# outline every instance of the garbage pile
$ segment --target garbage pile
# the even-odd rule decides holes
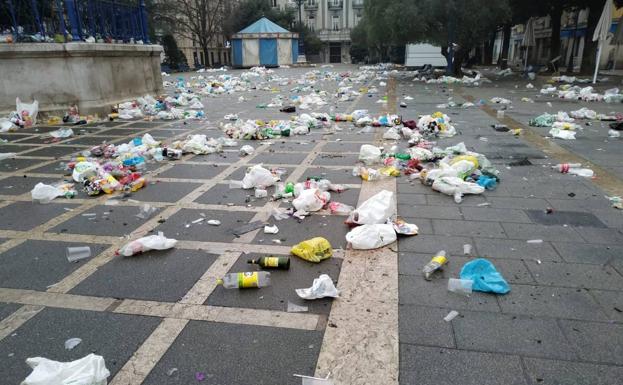
[[[436,78],[434,77],[422,76],[413,78],[413,81],[418,81],[423,82],[427,84],[459,84],[471,86],[479,86],[483,82],[489,82],[489,80],[483,77],[479,73],[474,77],[470,77],[465,75],[461,78],[457,78],[452,76],[448,76],[444,75]]]
[[[204,135],[190,135],[183,140],[175,141],[164,147],[149,134],[145,134],[141,137],[138,137],[127,143],[118,145],[110,144],[102,144],[93,147],[64,165],[66,171],[84,192],[91,196],[95,196],[102,193],[109,194],[116,192],[132,193],[142,188],[146,185],[146,180],[143,174],[147,162],[152,160],[160,162],[166,158],[170,160],[180,159],[184,154],[208,154],[222,151],[223,147],[238,145],[235,141],[227,138],[209,139]],[[32,199],[45,204],[57,197],[73,198],[77,195],[72,183],[63,182],[55,185],[47,185],[40,183],[31,191]]]
[[[149,95],[130,101],[119,104],[116,109],[109,117],[111,120],[117,118],[127,120],[142,118],[169,120],[180,119],[200,119],[205,116],[200,98],[194,94],[182,93],[174,96],[161,97],[157,99]]]
[[[572,100],[593,101],[611,103],[619,103],[623,102],[623,95],[618,88],[607,89],[603,94],[596,92],[592,86],[581,87],[579,86],[573,86],[569,84],[565,84],[558,87],[552,86],[544,86],[540,91],[541,94],[546,95],[557,95],[560,99]]]
[[[39,107],[37,99],[30,103],[25,103],[21,101],[19,97],[16,100],[16,110],[10,113],[7,118],[0,118],[0,132],[7,132],[16,130],[19,128],[25,128],[33,126],[36,124]]]
[[[293,135],[305,135],[309,133],[311,129],[318,129],[329,126],[329,115],[321,113],[313,113],[309,114],[302,114],[290,120],[273,120],[269,121],[259,120],[236,120],[233,122],[221,123],[221,128],[227,136],[234,139],[255,140],[264,140],[279,137],[287,137]]]

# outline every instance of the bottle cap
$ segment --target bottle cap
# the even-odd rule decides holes
[[[224,283],[225,282],[221,279],[217,279],[216,283],[218,284],[216,285],[223,285]]]

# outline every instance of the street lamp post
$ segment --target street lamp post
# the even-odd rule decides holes
[[[302,11],[302,7],[305,1],[306,0],[294,0],[294,2],[297,6],[298,10],[298,22],[299,28],[298,50],[298,54],[297,63],[305,63],[306,61],[305,53],[304,49],[303,34]]]

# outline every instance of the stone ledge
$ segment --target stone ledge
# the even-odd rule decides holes
[[[129,54],[133,56],[159,56],[163,50],[163,46],[157,45],[121,44],[93,43],[81,43],[32,43],[10,44],[0,44],[0,59],[36,58],[49,57],[79,57],[83,56],[96,57],[114,57],[125,56]]]

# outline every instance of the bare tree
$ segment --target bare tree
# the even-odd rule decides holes
[[[158,13],[158,18],[169,25],[172,30],[178,35],[197,42],[204,54],[205,60],[208,61],[208,50],[223,32],[223,23],[226,15],[226,11],[228,0],[160,0],[154,6],[154,12]]]

